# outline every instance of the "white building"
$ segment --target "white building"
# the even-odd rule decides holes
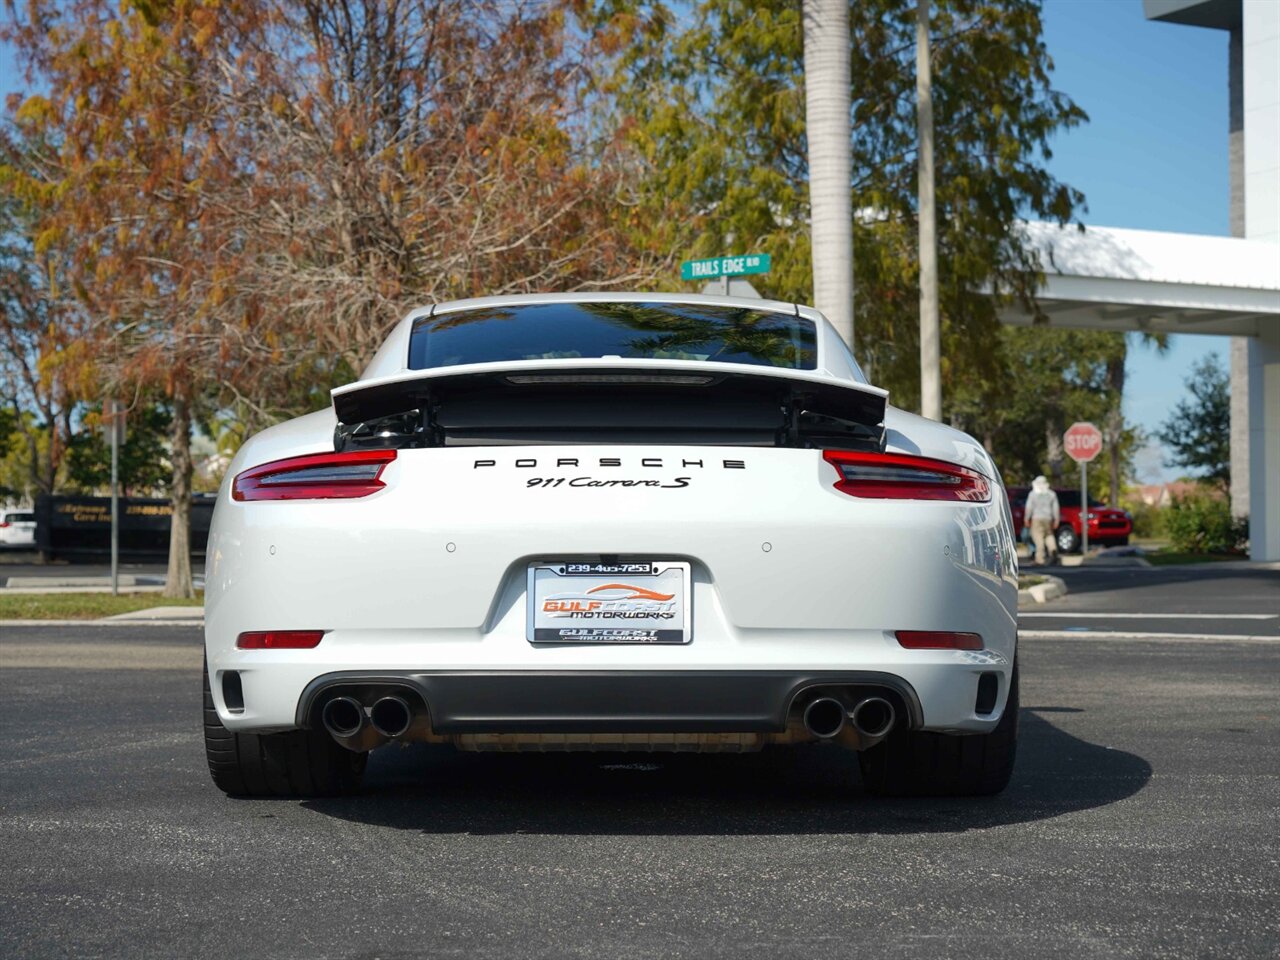
[[[1229,140],[1232,238],[1091,227],[1083,233],[1038,223],[1027,227],[1040,250],[1047,281],[1038,303],[1051,325],[1122,331],[1218,334],[1232,336],[1232,503],[1237,513],[1249,512],[1252,559],[1280,561],[1280,0],[1143,0],[1147,19],[1225,31],[1229,52],[1229,115],[1225,125]],[[1009,323],[1028,323],[1033,318],[1013,308],[1003,317]]]

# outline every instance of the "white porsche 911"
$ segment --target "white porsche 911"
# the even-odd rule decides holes
[[[448,303],[413,311],[393,330],[359,381],[332,390],[332,408],[277,425],[248,440],[233,460],[217,501],[207,553],[205,737],[214,783],[234,795],[327,795],[357,788],[370,749],[402,741],[449,743],[463,750],[745,751],[828,740],[857,752],[866,789],[881,794],[987,794],[1003,789],[1013,766],[1017,731],[1016,558],[1010,513],[996,467],[982,445],[958,430],[889,407],[825,319],[812,308],[770,301],[660,294],[506,296]]]

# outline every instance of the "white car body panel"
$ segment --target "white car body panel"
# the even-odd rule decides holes
[[[230,463],[212,521],[206,568],[206,650],[215,705],[226,728],[246,732],[286,730],[308,722],[302,704],[318,678],[345,672],[664,672],[687,675],[705,671],[875,672],[901,679],[919,703],[913,727],[975,734],[992,730],[1001,716],[1015,654],[1017,573],[1011,518],[995,466],[981,445],[960,431],[889,407],[884,416],[886,450],[954,462],[984,474],[992,485],[987,503],[859,499],[835,490],[836,470],[818,449],[632,444],[437,447],[400,450],[381,476],[386,489],[356,500],[238,502],[230,497],[233,478],[250,467],[303,454],[333,452],[337,417],[331,408],[272,427],[249,440]],[[526,571],[530,561],[604,555],[688,561],[692,568],[692,641],[684,645],[533,645],[526,637]],[[598,294],[469,300],[413,312],[393,330],[359,382],[334,390],[335,400],[367,386],[458,375],[460,366],[408,371],[408,338],[415,318],[469,307],[566,301],[703,303],[798,313],[818,323],[820,360],[814,372],[750,367],[752,375],[831,384],[882,397],[886,392],[868,385],[837,335],[815,310],[763,301],[681,296]],[[983,637],[982,650],[907,650],[897,643],[894,630],[970,631]],[[327,630],[314,650],[240,650],[235,640],[242,631]],[[587,487],[569,485],[576,478],[597,477],[599,457],[619,458],[608,478],[662,481],[663,486]],[[614,370],[744,368],[740,365],[684,361],[609,361]],[[975,714],[977,676],[994,671],[1001,679],[995,711]],[[601,360],[473,364],[499,370],[600,368]],[[244,707],[228,708],[219,679],[232,670],[240,676]],[[566,486],[529,486],[530,478],[564,478]]]

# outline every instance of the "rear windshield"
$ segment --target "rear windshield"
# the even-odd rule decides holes
[[[410,343],[410,370],[488,362],[616,357],[723,362],[807,370],[817,368],[816,328],[811,321],[792,315],[722,306],[634,303],[582,303],[528,304],[453,312],[416,321]]]
[[[10,522],[35,522],[35,515],[32,513],[12,513],[5,515],[0,515],[5,517]]]

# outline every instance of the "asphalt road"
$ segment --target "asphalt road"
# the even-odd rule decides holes
[[[329,801],[239,801],[223,798],[208,780],[198,733],[200,640],[196,629],[160,627],[0,628],[0,955],[7,957],[804,957],[1274,957],[1280,947],[1280,645],[1272,620],[1251,621],[1249,641],[1187,640],[1202,633],[1236,634],[1236,621],[1162,621],[1160,639],[1109,639],[1105,613],[1171,612],[1143,607],[1179,601],[1179,613],[1280,613],[1280,575],[1195,582],[1148,573],[1127,587],[1082,578],[1052,611],[1086,616],[1026,620],[1055,638],[1023,640],[1023,729],[1014,781],[1005,795],[979,800],[883,801],[863,794],[850,755],[820,747],[736,757],[621,755],[466,755],[439,748],[390,748],[374,753],[363,796]]]

